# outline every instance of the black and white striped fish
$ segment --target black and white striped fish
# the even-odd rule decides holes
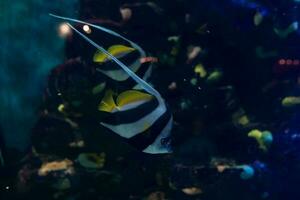
[[[144,80],[148,81],[152,73],[153,63],[156,59],[152,57],[147,57],[145,52],[141,48],[137,49],[118,44],[109,47],[107,50],[110,54],[117,58],[122,62],[128,64],[128,68],[135,73]],[[103,53],[98,50],[95,53],[93,57],[93,62],[96,63],[96,69],[103,74],[115,82],[126,87],[134,89],[141,89],[139,85],[135,81],[130,78],[130,76],[117,66],[115,64],[107,55]]]
[[[145,92],[134,90],[130,90],[123,92],[120,94],[114,94],[112,90],[107,90],[102,100],[99,105],[99,111],[108,113],[108,118],[101,120],[101,125],[124,138],[127,139],[128,143],[141,150],[146,153],[155,154],[171,152],[170,143],[170,138],[173,122],[172,116],[159,92],[141,78],[138,75],[112,54],[112,51],[108,51],[90,39],[85,35],[68,23],[69,26],[78,34],[92,45],[97,48],[102,57],[100,60],[111,60],[117,64],[122,70],[126,72],[127,76],[132,78]],[[85,24],[108,33],[124,40],[129,43],[132,47],[142,53],[141,49],[138,45],[117,33],[103,27],[95,25],[78,20],[52,15],[54,17],[69,21]]]
[[[75,24],[75,28],[79,30],[84,30],[81,32],[90,38],[95,41],[98,41],[100,37],[104,43],[102,44],[105,49],[111,54],[125,64],[130,69],[140,77],[144,80],[148,81],[152,73],[153,63],[157,62],[157,58],[152,57],[144,51],[142,47],[138,46],[134,47],[132,45],[128,45],[128,42],[116,37],[108,35],[103,34],[98,30],[94,27],[85,22],[84,24]],[[121,86],[121,88],[141,89],[134,80],[133,80],[121,69],[105,54],[98,50],[95,50],[86,45],[85,41],[79,36],[74,35],[72,41],[75,41],[74,45],[73,43],[67,43],[71,46],[69,48],[75,49],[75,55],[82,57],[85,62],[91,67],[96,69],[102,74],[99,74],[99,79],[103,79],[107,82],[107,86],[116,87]],[[94,25],[98,26],[102,26],[105,22],[95,21]],[[81,48],[86,48],[86,49],[83,53]],[[106,24],[111,27],[115,27],[110,24]],[[107,41],[110,41],[109,45]]]
[[[114,96],[113,92],[109,89],[106,93],[99,106],[99,111],[110,112],[110,115],[102,120],[101,124],[105,127],[124,138],[128,139],[128,143],[134,146],[134,147],[147,153],[165,153],[170,152],[168,148],[162,148],[164,145],[168,147],[169,137],[168,137],[171,131],[172,125],[172,118],[171,114],[165,105],[160,105],[159,101],[153,96],[147,93],[135,90],[129,90]]]

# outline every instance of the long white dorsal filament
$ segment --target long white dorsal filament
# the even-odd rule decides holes
[[[72,29],[87,41],[92,45],[105,54],[121,67],[125,72],[139,84],[141,85],[143,89],[157,98],[159,102],[163,102],[163,100],[159,92],[156,90],[145,81],[138,76],[132,71],[124,64],[122,62],[112,55],[102,47],[96,43],[79,31],[74,27],[71,24],[67,23]]]
[[[49,15],[56,18],[62,19],[68,21],[82,24],[87,25],[88,25],[95,28],[105,32],[109,34],[114,35],[116,37],[118,37],[129,43],[131,43],[129,44],[140,52],[142,57],[145,57],[146,55],[142,48],[139,45],[123,36],[118,33],[114,31],[101,26],[89,23],[79,20],[71,18],[60,16],[53,14],[50,13]]]

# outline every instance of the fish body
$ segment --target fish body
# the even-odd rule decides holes
[[[146,53],[141,49],[140,50],[125,46],[123,45],[117,44],[109,47],[107,51],[124,63],[128,64],[128,68],[131,70],[144,80],[148,81],[152,73],[153,64],[154,60],[147,59]],[[135,81],[130,78],[130,76],[117,66],[115,64],[107,55],[103,53],[98,50],[95,53],[93,57],[93,61],[96,65],[96,70],[102,73],[112,81],[122,86],[131,88],[136,89],[141,89]]]
[[[159,92],[148,83],[136,74],[134,70],[126,65],[121,61],[119,59],[135,50],[139,52],[141,56],[146,55],[140,46],[117,33],[106,28],[74,19],[52,15],[54,17],[69,21],[88,25],[99,30],[101,30],[116,37],[118,37],[129,43],[133,47],[117,46],[113,46],[108,49],[107,50],[93,41],[84,34],[68,23],[71,28],[84,39],[93,46],[97,48],[96,56],[94,54],[94,61],[102,63],[111,60],[129,77],[136,82],[143,91],[130,90],[119,94],[115,99],[113,92],[109,90],[106,92],[98,107],[99,112],[106,112],[108,117],[99,123],[113,132],[124,138],[131,144],[138,149],[150,154],[171,153],[170,142],[170,137],[173,123],[173,119],[171,114]],[[106,75],[113,77],[114,73]],[[102,69],[101,73],[105,73]]]
[[[119,94],[115,101],[112,91],[107,91],[99,106],[99,111],[108,112],[110,115],[102,120],[101,125],[102,125],[127,140],[127,142],[136,148],[146,153],[166,153],[170,151],[169,136],[172,126],[172,117],[167,107],[158,105],[160,104],[153,96],[143,92],[135,90],[129,90]]]
[[[267,152],[269,148],[273,141],[273,136],[271,132],[267,131],[262,131],[255,129],[253,130],[252,130],[248,133],[248,137],[254,138],[257,142],[259,146],[259,148],[265,152]]]

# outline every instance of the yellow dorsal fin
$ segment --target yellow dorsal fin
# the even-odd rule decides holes
[[[93,62],[100,63],[104,62],[107,58],[107,55],[98,50],[97,50],[94,55],[93,58]]]
[[[107,90],[104,96],[104,97],[100,103],[98,107],[99,112],[100,111],[111,112],[115,109],[117,108],[117,107],[113,98],[113,91],[111,90]]]
[[[122,107],[123,106],[134,102],[143,101],[151,100],[153,97],[152,95],[142,92],[134,90],[129,90],[124,92],[123,92],[119,95],[117,99],[117,103],[118,107]]]
[[[115,57],[119,58],[119,57],[127,54],[130,53],[136,49],[122,45],[114,45],[110,47],[109,47],[107,51],[112,55]],[[107,61],[109,59],[107,55],[102,52],[98,50],[97,50],[95,54],[94,53],[93,61],[99,63]]]
[[[114,45],[110,47],[109,46],[108,51],[109,53],[118,58],[119,55],[122,55],[130,53],[136,49],[122,45]]]

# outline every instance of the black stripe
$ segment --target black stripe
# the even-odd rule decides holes
[[[153,99],[138,106],[138,107],[124,111],[117,112],[113,113],[109,113],[107,117],[102,120],[102,122],[112,125],[116,125],[123,124],[131,123],[135,122],[140,119],[151,113],[158,105],[158,101],[154,98]]]
[[[136,135],[128,140],[128,143],[137,149],[142,151],[155,141],[156,138],[160,135],[162,131],[166,126],[171,118],[171,113],[167,108],[167,110],[163,115],[159,117],[151,127],[145,131]]]
[[[137,71],[136,74],[137,75],[142,78],[143,78],[145,74],[150,67],[150,64],[152,63],[143,63]],[[122,83],[126,81],[128,81],[128,83],[130,82],[134,82],[136,85],[136,82],[130,77],[129,76],[130,80],[128,80],[128,79],[124,81],[119,81]]]
[[[123,90],[127,89],[132,88],[136,85],[137,85],[136,81],[135,81],[130,77],[129,76],[126,80],[122,81],[118,81],[117,84],[119,90]],[[142,64],[138,71],[137,70],[136,75],[142,78],[143,78],[145,74],[149,68],[150,67],[150,63],[145,63],[143,64]],[[114,80],[112,78],[110,82],[117,82]],[[114,85],[113,83],[112,85]]]
[[[95,67],[105,71],[114,70],[122,70],[120,67],[111,61],[108,62],[108,63],[100,65],[100,66],[98,65]],[[137,68],[136,74],[138,75],[138,76],[143,78],[145,74],[148,70],[151,65],[150,61],[145,63],[142,63],[138,70]],[[132,78],[128,76],[128,77],[126,80],[122,81],[118,81],[119,84],[122,84],[123,87],[130,88],[134,87],[136,84],[136,83]],[[131,58],[128,58],[128,61],[123,61],[122,59],[124,59],[130,56],[132,53],[128,55],[121,59],[119,59],[125,64],[133,64],[135,60],[133,59],[132,58],[130,62],[129,59]],[[107,78],[111,80],[112,81],[117,81],[109,77]],[[125,71],[124,73],[126,73]]]

